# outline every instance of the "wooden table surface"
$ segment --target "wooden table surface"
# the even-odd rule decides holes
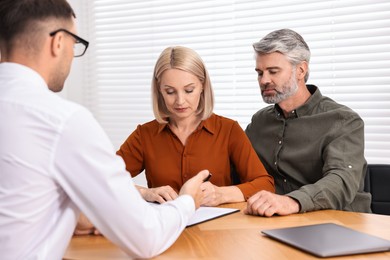
[[[269,218],[244,215],[242,211],[193,226],[185,229],[176,242],[166,251],[153,259],[201,259],[214,260],[219,259],[226,260],[231,259],[244,260],[248,259],[275,260],[291,259],[295,260],[310,259],[319,259],[314,256],[271,239],[261,234],[260,230],[331,222],[343,225],[362,232],[390,240],[390,216],[329,210],[323,210],[314,212],[284,216],[276,216]],[[73,237],[63,259],[70,260],[131,259],[125,253],[102,236],[77,236]],[[390,252],[365,254],[350,256],[327,258],[344,260],[349,259],[390,259]],[[226,207],[243,209],[247,203],[225,204],[221,207]]]

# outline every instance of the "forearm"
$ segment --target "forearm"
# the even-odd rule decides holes
[[[74,211],[82,211],[103,235],[121,248],[133,258],[150,258],[160,253],[173,244],[184,228],[195,210],[194,199],[190,196],[184,195],[176,200],[154,208],[142,199],[130,177],[124,169],[124,162],[117,156],[113,155],[112,146],[104,132],[94,120],[90,113],[82,117],[75,114],[73,118],[68,120],[68,125],[64,127],[64,131],[58,142],[53,165],[55,179],[62,188],[65,194],[71,198]],[[86,130],[74,132],[80,128]],[[85,138],[86,131],[90,138]],[[93,157],[89,156],[94,153]]]
[[[292,197],[298,200],[302,206],[301,211],[308,211],[322,209],[335,209],[342,210],[349,206],[354,200],[359,189],[362,189],[361,185],[366,169],[366,162],[364,156],[364,126],[362,120],[354,115],[344,120],[341,128],[337,128],[334,135],[332,136],[333,140],[322,149],[321,160],[324,162],[318,175],[322,177],[313,184],[305,185],[295,192],[291,192]]]
[[[295,191],[285,194],[295,199],[300,202],[299,203],[301,207],[300,212],[304,212],[325,209],[332,209],[343,210],[346,205],[350,204],[354,197],[355,197],[357,188],[353,188],[351,184],[346,184],[346,180],[337,174],[329,174],[329,175],[321,179],[315,183],[306,185]]]
[[[219,199],[220,203],[218,204],[230,203],[241,202],[245,201],[244,195],[243,194],[240,189],[236,186],[224,186],[218,188],[218,192],[217,192]]]

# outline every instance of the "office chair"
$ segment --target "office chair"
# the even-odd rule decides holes
[[[390,165],[382,164],[368,164],[366,178],[365,176],[365,181],[364,190],[371,193],[372,197],[371,208],[373,213],[386,215],[390,215]]]

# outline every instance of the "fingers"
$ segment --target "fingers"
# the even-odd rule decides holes
[[[209,171],[207,170],[202,170],[196,175],[190,179],[185,183],[180,191],[180,194],[188,194],[190,191],[191,193],[190,195],[194,196],[197,191],[198,193],[198,190],[203,182],[204,178],[205,180],[209,174]]]
[[[152,202],[156,202],[160,204],[162,204],[166,202],[168,200],[166,200],[160,196],[157,195],[152,197],[154,199],[151,199]]]
[[[86,229],[80,230],[82,229],[77,229],[74,231],[74,235],[80,236],[83,235],[102,235],[99,230],[95,228],[90,228],[92,229]]]
[[[78,220],[76,228],[76,230],[90,230],[94,228],[94,226],[89,220],[83,213],[81,213]]]
[[[159,203],[164,203],[164,202],[173,200],[177,198],[178,196],[178,194],[169,186],[162,186],[164,187],[156,188],[155,193],[159,198],[161,202]]]
[[[275,214],[273,207],[273,206],[270,202],[266,201],[265,202],[252,205],[252,210],[253,214],[251,215],[257,215],[261,216],[270,217]]]
[[[277,200],[275,200],[275,194],[265,191],[260,191],[247,200],[247,208],[243,210],[245,214],[264,216],[270,217],[276,213],[277,205]]]
[[[206,193],[212,189],[213,187],[213,185],[209,182],[203,182],[200,186],[201,191],[205,192]]]
[[[282,215],[287,215],[291,214],[298,213],[300,209],[300,203],[294,199],[284,195],[280,195],[276,194],[266,191],[260,191],[248,199],[247,207],[244,211],[245,214],[257,215],[270,217],[275,214]]]
[[[200,171],[196,176],[192,177],[196,179],[193,181],[196,181],[200,186],[206,179],[207,181],[210,175],[209,171],[207,170],[204,170]]]
[[[94,230],[95,230],[94,226],[89,220],[83,213],[81,213],[78,220],[74,233],[76,235],[86,235],[93,234]]]
[[[201,190],[203,194],[203,198],[201,202],[201,205],[204,206],[216,206],[220,204],[217,202],[216,187],[211,183],[209,182],[205,182],[201,184],[200,189]]]
[[[146,189],[143,190],[143,196],[145,200],[152,202],[157,202],[161,204],[166,202],[167,201],[173,200],[177,198],[179,196],[176,192],[172,187],[168,186],[162,186],[162,187]]]
[[[99,230],[95,228],[94,233],[94,235],[102,235],[102,234]]]
[[[195,204],[195,206],[197,209],[200,205],[203,198],[203,194],[200,189],[201,184],[203,183],[204,179],[206,179],[209,174],[209,170],[205,170],[201,171],[196,175],[187,181],[182,187],[179,194],[181,195],[185,195],[185,194],[189,195],[193,197]]]
[[[93,234],[95,229],[93,228],[89,229],[77,229],[74,231],[74,235],[88,235]]]

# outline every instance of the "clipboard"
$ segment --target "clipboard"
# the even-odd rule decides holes
[[[241,211],[239,209],[231,208],[208,207],[199,207],[195,212],[195,213],[190,219],[186,227],[190,227],[198,224],[218,218]]]

